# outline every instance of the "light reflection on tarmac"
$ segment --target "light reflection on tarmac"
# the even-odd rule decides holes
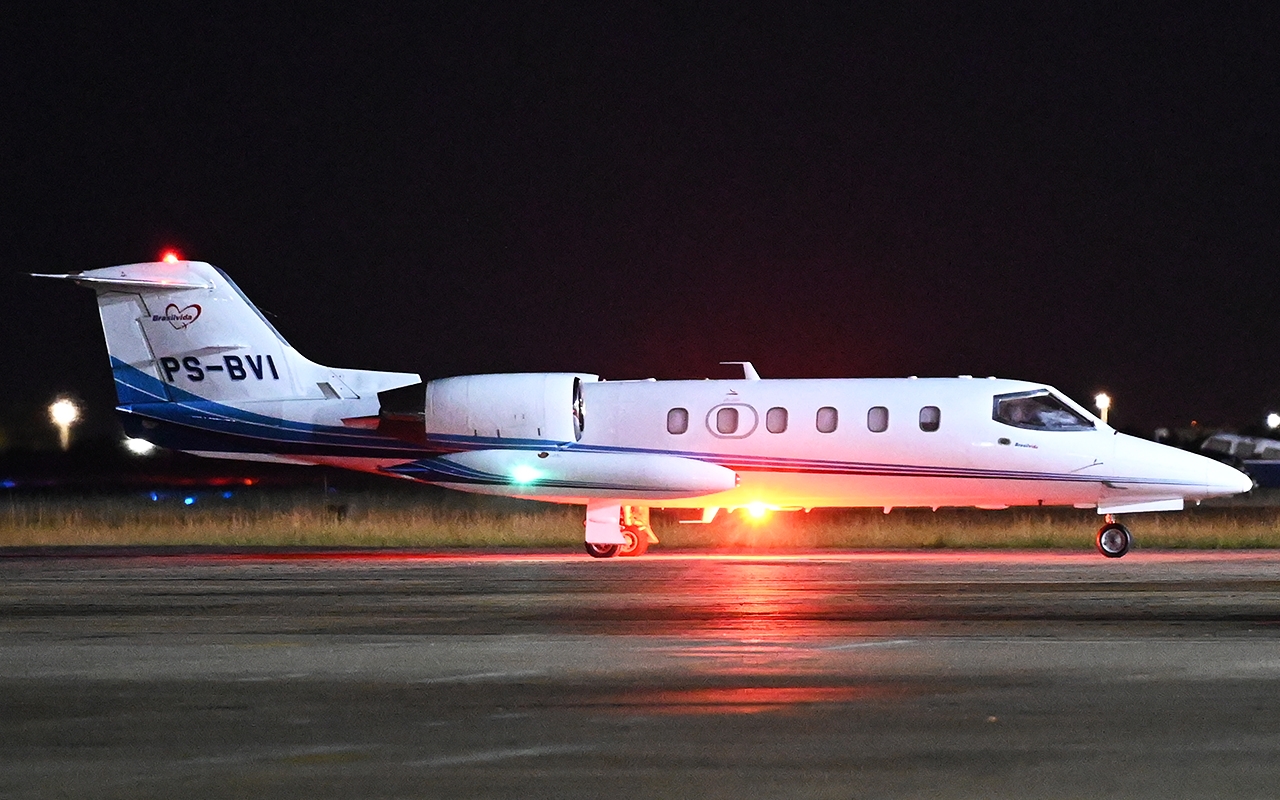
[[[0,796],[399,797],[860,797],[1141,797],[1274,796],[1280,783],[1280,552],[1135,552],[1119,562],[1081,553],[1014,552],[829,553],[777,555],[679,554],[603,561],[563,554],[399,553],[91,551],[72,557],[10,551],[0,563]]]

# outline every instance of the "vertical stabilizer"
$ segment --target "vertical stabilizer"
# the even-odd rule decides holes
[[[377,392],[419,382],[415,374],[333,369],[316,364],[296,352],[222,271],[204,262],[182,261],[131,264],[73,274],[37,276],[70,280],[95,290],[119,400],[122,406],[195,399],[235,405],[256,401],[309,400],[376,400]]]

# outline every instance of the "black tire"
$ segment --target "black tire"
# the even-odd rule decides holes
[[[1132,537],[1128,529],[1120,523],[1108,523],[1101,527],[1097,533],[1096,544],[1098,551],[1104,556],[1110,558],[1120,558],[1128,552],[1132,543]]]
[[[643,555],[648,549],[649,543],[647,533],[634,526],[626,526],[621,531],[626,543],[621,545],[618,555],[625,557],[635,557]]]
[[[588,542],[584,542],[587,554],[595,558],[610,558],[616,556],[619,552],[621,546],[616,544],[595,544]]]

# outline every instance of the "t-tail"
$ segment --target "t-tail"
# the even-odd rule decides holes
[[[325,432],[360,435],[343,422],[379,414],[378,392],[419,383],[417,374],[331,368],[314,363],[293,348],[222,270],[203,262],[179,261],[130,264],[73,274],[35,276],[68,280],[95,290],[122,416],[127,433],[178,449],[233,458],[258,458],[269,438],[286,453],[332,450],[334,455],[353,440],[344,435],[339,442]]]

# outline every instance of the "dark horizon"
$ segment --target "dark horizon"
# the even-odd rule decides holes
[[[764,377],[1000,376],[1052,383],[1083,404],[1108,390],[1117,426],[1254,425],[1280,405],[1280,381],[1268,358],[1280,331],[1274,300],[1280,240],[1277,10],[1200,8],[1179,14],[1067,8],[1010,13],[903,11],[886,12],[576,10],[545,7],[484,12],[171,10],[157,15],[113,9],[11,11],[0,37],[4,101],[0,321],[8,389],[2,428],[25,426],[26,412],[65,392],[81,397],[94,420],[108,419],[115,400],[91,292],[20,277],[156,259],[166,247],[224,268],[299,351],[324,364],[447,375],[504,371],[590,371],[611,378],[728,376],[718,361],[751,360]]]

